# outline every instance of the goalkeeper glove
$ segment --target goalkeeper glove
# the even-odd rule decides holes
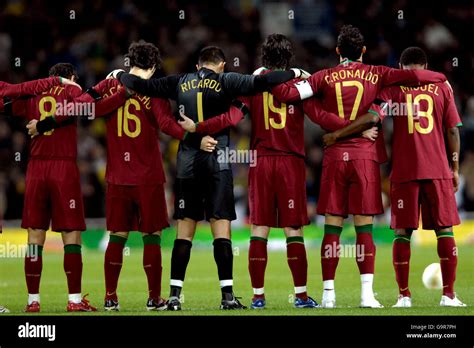
[[[117,79],[119,73],[122,72],[126,72],[122,69],[116,69],[114,70],[107,75],[106,79]]]
[[[304,70],[299,68],[291,68],[291,69],[294,73],[295,74],[295,78],[308,79],[311,75],[311,74]]]

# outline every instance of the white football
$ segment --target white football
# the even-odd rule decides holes
[[[433,263],[428,266],[425,269],[422,276],[422,281],[424,285],[427,289],[442,289],[443,284],[442,281],[442,277],[441,268],[439,263]]]

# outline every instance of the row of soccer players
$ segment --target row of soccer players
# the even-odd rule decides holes
[[[284,227],[287,238],[288,262],[294,279],[296,307],[318,307],[317,303],[306,294],[307,262],[301,227],[309,222],[306,213],[303,134],[303,113],[332,133],[326,136],[325,162],[318,213],[326,215],[325,234],[321,248],[324,284],[322,307],[335,307],[334,277],[338,259],[338,243],[344,217],[353,213],[357,234],[357,243],[364,254],[357,257],[362,282],[361,307],[381,307],[372,292],[375,250],[371,235],[373,215],[382,213],[378,164],[386,159],[380,136],[376,142],[359,137],[344,138],[367,128],[379,118],[369,109],[380,92],[402,95],[433,90],[446,104],[435,124],[433,105],[425,114],[429,121],[427,129],[420,121],[408,125],[408,134],[427,134],[436,133],[434,145],[447,169],[438,180],[453,190],[446,154],[440,150],[437,137],[445,125],[453,134],[459,117],[452,109],[452,93],[444,84],[444,75],[422,70],[398,70],[361,64],[364,40],[356,28],[344,27],[339,36],[337,51],[341,57],[341,66],[313,74],[307,81],[293,80],[302,74],[298,69],[288,70],[292,56],[291,43],[281,35],[270,35],[262,46],[262,63],[268,69],[259,69],[254,76],[223,73],[225,61],[222,51],[214,46],[201,51],[197,73],[150,79],[159,63],[159,51],[151,43],[132,44],[129,51],[132,67],[129,74],[115,71],[112,75],[139,94],[128,99],[131,94],[114,79],[104,80],[85,94],[70,95],[71,87],[52,88],[48,93],[65,99],[96,101],[96,117],[107,115],[108,162],[107,167],[107,229],[112,231],[105,259],[106,288],[105,309],[117,310],[119,306],[116,291],[122,260],[122,251],[129,231],[138,230],[144,233],[144,264],[150,291],[147,309],[181,309],[179,299],[197,221],[205,218],[210,221],[214,239],[214,251],[222,292],[221,309],[244,308],[232,293],[232,252],[230,238],[230,220],[235,219],[230,165],[217,160],[215,148],[222,150],[229,145],[228,127],[237,123],[244,114],[250,114],[252,123],[251,148],[258,151],[257,166],[249,172],[249,198],[252,228],[249,256],[249,267],[254,293],[251,308],[266,307],[263,284],[266,262],[266,240],[271,227]],[[38,116],[28,125],[31,134],[46,133],[32,140],[32,154],[28,170],[23,227],[29,229],[29,254],[24,262],[29,292],[28,311],[39,311],[39,277],[41,273],[41,246],[51,217],[54,231],[83,231],[83,215],[75,166],[66,167],[76,155],[72,148],[60,150],[54,140],[64,133],[62,140],[75,145],[75,124],[70,117],[54,116],[53,103],[44,117],[44,94],[29,99],[33,112],[23,113]],[[429,171],[416,170],[416,178],[405,178],[412,173],[401,167],[394,183],[404,184],[397,191],[408,208],[401,213],[393,209],[392,225],[397,235],[394,244],[394,264],[400,289],[399,307],[411,304],[408,283],[409,242],[409,235],[418,225],[418,197],[441,194],[436,180],[431,185],[418,181]],[[178,221],[178,233],[172,256],[170,297],[167,303],[160,298],[161,278],[160,230],[167,226],[163,188],[164,176],[155,131],[156,127],[182,140],[178,154],[178,172],[175,196],[175,217]],[[450,215],[434,209],[422,220],[438,232],[439,238],[444,287],[442,305],[459,304],[452,288],[455,269],[454,241],[450,227],[456,223],[453,209],[448,205]],[[80,295],[80,232],[63,233],[65,244],[65,266],[70,292],[69,310],[90,310],[94,309]],[[174,98],[190,118],[182,116],[181,126],[191,133],[187,135],[174,121],[167,101],[159,98]],[[408,49],[402,56],[402,65],[427,67],[418,49]],[[51,75],[74,76],[73,67],[61,63]],[[23,101],[6,101],[6,110],[19,115]],[[301,104],[298,100],[312,97],[316,92],[323,99],[325,107],[339,116],[322,110],[318,99],[311,98]],[[53,192],[60,172],[59,178],[70,177],[69,186],[63,183],[61,192]],[[401,84],[429,86],[412,89],[395,87],[382,91],[381,87]],[[31,208],[51,201],[51,211]],[[217,141],[211,143],[200,134],[213,134]],[[436,203],[450,204],[455,200],[448,201],[441,197]],[[232,100],[241,95],[250,95],[237,102]],[[279,103],[272,96],[291,104]],[[422,199],[422,205],[433,203]],[[217,116],[232,105],[227,113]]]

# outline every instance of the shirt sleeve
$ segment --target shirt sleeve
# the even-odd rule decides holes
[[[60,77],[50,77],[48,78],[30,81],[18,84],[10,84],[3,82],[0,83],[0,97],[8,96],[9,97],[14,98],[31,95],[37,95],[57,85],[61,84]]]
[[[152,99],[152,111],[158,124],[159,129],[165,133],[175,138],[181,140],[185,138],[186,132],[177,122],[174,117],[172,113],[171,106],[169,101],[165,99]]]
[[[0,98],[0,113],[4,114],[8,116],[16,116],[26,118],[27,116],[27,108],[28,108],[26,99],[22,99],[12,100],[7,97],[3,97],[5,98]]]
[[[378,110],[380,111],[379,115],[382,121],[387,115],[388,117],[391,113],[391,109],[394,101],[397,102],[399,98],[399,92],[397,92],[398,87],[393,86],[391,87],[386,87],[382,89],[379,93],[375,102],[379,107]]]
[[[176,100],[177,96],[177,88],[179,83],[180,75],[172,75],[160,78],[152,78],[147,80],[131,74],[125,73],[121,73],[118,77],[120,82],[135,92],[141,94],[152,97],[167,98]]]
[[[300,100],[304,100],[309,98],[316,94],[320,89],[322,78],[322,72],[317,72],[310,76],[308,79],[304,80],[295,79],[291,81],[281,84],[277,86],[272,89],[272,94],[281,102],[290,103],[295,102]]]
[[[410,86],[417,86],[424,85],[430,83],[438,83],[446,81],[446,76],[441,73],[428,70],[420,69],[405,70],[397,69],[386,67],[382,67],[382,82],[383,86],[401,85]]]
[[[110,114],[120,107],[124,105],[127,100],[129,96],[126,89],[118,86],[116,92],[108,96],[104,96],[104,85],[102,81],[90,89],[91,91],[84,93],[74,100],[74,102],[85,103],[95,103],[94,110],[94,118],[98,118],[106,116]],[[101,99],[96,100],[92,94],[97,94]]]
[[[234,127],[244,118],[244,114],[241,109],[240,109],[232,105],[227,112],[220,115],[215,116],[200,123],[198,123],[197,127],[196,132],[200,134],[213,134],[217,133],[222,130],[229,127]]]
[[[350,124],[350,121],[344,119],[340,117],[335,114],[325,111],[323,108],[320,100],[316,98],[311,98],[304,101],[303,104],[304,113],[311,119],[311,121],[321,126],[324,130],[334,131],[344,127]]]
[[[95,103],[95,117],[101,117],[106,116],[113,112],[120,107],[124,105],[128,98],[128,94],[125,88],[120,88],[117,92],[107,97],[103,98]]]
[[[255,94],[255,81],[256,75],[247,75],[231,72],[222,74],[221,83],[224,90],[229,96],[236,97],[242,95],[250,95]]]
[[[462,126],[462,122],[456,106],[453,93],[450,88],[445,87],[444,90],[446,96],[445,98],[447,99],[445,104],[445,108],[443,116],[443,124],[446,129],[451,128]]]
[[[106,97],[103,96],[103,88],[105,84],[105,80],[100,82],[89,90],[82,94],[78,88],[71,89],[69,96],[71,103],[89,103],[94,104],[94,115],[75,115],[78,116],[86,116],[91,119],[103,117],[108,115],[124,104],[129,97],[125,88],[118,87],[118,91],[111,95]],[[55,115],[55,120],[58,125],[62,124],[71,117],[68,116]],[[94,92],[100,99],[96,100],[93,96]]]

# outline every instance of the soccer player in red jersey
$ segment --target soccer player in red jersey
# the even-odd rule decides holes
[[[375,299],[373,291],[373,280],[376,248],[372,238],[373,216],[383,212],[379,165],[387,159],[383,142],[383,136],[379,136],[376,142],[361,138],[353,138],[339,142],[325,149],[320,195],[317,212],[325,217],[324,236],[321,247],[321,257],[323,280],[323,290],[322,307],[333,308],[336,304],[334,281],[340,250],[339,242],[344,219],[350,214],[354,215],[354,222],[356,233],[356,259],[361,279],[361,307],[379,308],[383,306]],[[317,93],[321,98],[326,110],[337,114],[342,118],[353,121],[360,115],[365,114],[384,86],[404,84],[411,85],[446,81],[445,75],[427,70],[401,70],[380,66],[362,64],[362,57],[366,50],[362,34],[357,28],[349,25],[342,28],[338,37],[336,51],[340,58],[340,64],[335,67],[319,71],[310,76],[307,80],[288,85],[286,89],[272,90],[276,98],[283,102],[288,102],[308,98]]]
[[[67,84],[74,85],[80,88],[78,84],[70,80],[66,79],[62,77],[58,77],[54,76],[48,78],[31,81],[26,82],[18,84],[11,84],[1,81],[0,82],[0,97],[3,98],[3,103],[10,104],[12,98],[22,98],[37,95],[57,85],[65,85]],[[2,233],[2,218],[0,215],[0,233]]]
[[[77,155],[76,126],[74,122],[68,126],[32,140],[30,150],[30,158],[27,171],[25,199],[23,212],[22,227],[28,230],[28,247],[25,259],[25,273],[28,291],[28,302],[25,312],[40,312],[39,288],[42,269],[42,250],[50,223],[53,231],[61,232],[64,244],[64,270],[67,277],[69,296],[67,311],[96,311],[81,294],[82,263],[81,250],[81,231],[85,230],[82,196],[76,159]],[[31,90],[8,94],[18,98],[23,94],[37,94],[44,88],[53,87],[39,95],[25,99],[17,99],[13,100],[4,98],[0,101],[2,112],[32,120],[51,118],[57,113],[61,104],[73,100],[82,94],[81,89],[70,85],[60,86],[58,76],[65,76],[74,82],[77,73],[71,64],[61,63],[51,67],[50,75],[56,77],[40,81],[36,87],[30,82]]]
[[[105,310],[118,310],[117,286],[123,259],[123,250],[130,231],[142,231],[144,246],[143,265],[148,281],[148,300],[146,306],[147,310],[166,310],[165,302],[161,297],[162,264],[161,249],[161,231],[169,225],[164,186],[165,178],[157,133],[158,129],[178,139],[184,139],[185,133],[174,119],[169,101],[165,99],[135,95],[115,112],[109,115],[106,122],[107,128],[107,173],[106,212],[107,228],[110,232],[110,238],[105,255],[104,263],[106,282]],[[141,42],[130,44],[128,55],[131,67],[130,73],[148,80],[160,65],[160,53],[157,47],[150,43]],[[112,93],[121,85],[117,79],[106,79],[93,88],[101,95]]]
[[[419,228],[420,205],[422,218],[423,228],[435,230],[437,238],[437,249],[440,260],[443,284],[443,291],[440,306],[462,307],[466,306],[455,296],[454,283],[456,277],[457,251],[453,233],[453,225],[460,224],[455,197],[455,193],[458,189],[459,181],[458,177],[460,149],[459,127],[462,123],[456,108],[452,89],[445,83],[433,83],[418,87],[393,86],[382,90],[380,98],[392,104],[394,134],[393,135],[391,186],[391,228],[395,230],[395,237],[393,245],[393,263],[399,290],[399,298],[394,307],[411,307],[411,294],[408,286],[410,253],[410,238],[413,231]],[[409,71],[422,71],[427,68],[427,56],[421,48],[411,47],[403,51],[400,60],[400,67]]]
[[[322,109],[318,99],[312,98],[302,103],[287,104],[278,102],[270,92],[263,92],[250,97],[241,98],[244,102],[242,109],[249,109],[252,128],[250,150],[256,153],[256,164],[249,169],[249,200],[251,231],[249,255],[249,270],[254,294],[250,308],[258,309],[265,308],[264,279],[267,262],[267,240],[271,228],[283,228],[286,236],[288,264],[293,277],[295,296],[294,307],[299,308],[318,308],[317,302],[307,295],[307,261],[303,235],[303,226],[309,224],[307,212],[306,194],[304,136],[304,114],[308,115],[312,121],[331,131],[350,125],[353,133],[363,131],[378,119],[372,114],[362,116],[352,123]],[[257,70],[254,74],[265,74],[273,70],[289,70],[294,51],[290,42],[284,35],[274,34],[267,37],[262,47],[262,62],[264,67]],[[218,116],[197,124],[197,133],[213,134],[228,126],[236,124],[242,117],[242,113],[232,111],[228,116]],[[347,131],[346,135],[353,134]]]

